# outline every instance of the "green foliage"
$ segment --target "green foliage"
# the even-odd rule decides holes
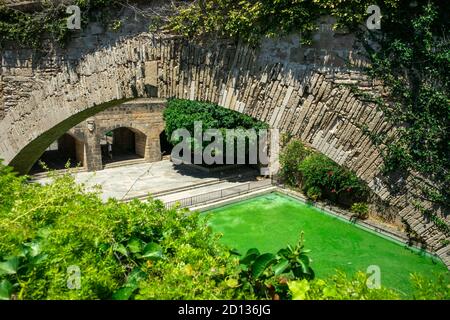
[[[313,281],[299,280],[301,281],[292,281],[288,283],[289,288],[292,299],[297,300],[390,300],[399,299],[400,297],[397,293],[389,289],[384,288],[376,289],[369,289],[366,283],[368,275],[360,271],[354,276],[350,278],[343,272],[336,272],[338,273],[327,280],[317,279]]]
[[[251,293],[231,287],[226,280],[238,277],[240,270],[237,258],[233,258],[227,249],[218,243],[218,239],[198,214],[176,209],[166,210],[160,201],[121,203],[111,199],[103,203],[96,193],[86,192],[83,186],[75,184],[71,176],[54,177],[54,182],[45,185],[29,184],[11,174],[10,170],[0,165],[1,199],[8,199],[0,204],[0,298],[29,299],[131,299],[135,298],[150,299],[180,299],[185,298],[224,299],[252,297]],[[71,266],[78,266],[81,271],[81,289],[71,290],[67,288],[68,275],[66,269]]]
[[[214,104],[181,99],[170,99],[166,108],[164,111],[164,119],[166,122],[166,132],[168,140],[170,140],[174,130],[181,128],[186,128],[192,135],[194,131],[194,121],[202,121],[203,129],[217,128],[230,129],[240,128],[245,129],[249,129],[254,128],[255,130],[267,128],[267,125],[262,122],[255,120],[251,117],[240,113]]]
[[[306,43],[310,42],[312,32],[317,28],[315,22],[322,12],[321,8],[312,1],[284,0],[269,1],[265,0],[236,1],[231,0],[205,0],[194,2],[179,10],[178,14],[174,16],[169,24],[171,30],[189,37],[224,37],[240,39],[253,44],[257,44],[262,36],[271,37],[282,34],[286,34],[292,31],[300,31],[304,36],[301,42]]]
[[[386,287],[376,288],[370,288],[367,286],[368,274],[362,272],[358,272],[353,276],[349,277],[345,272],[337,271],[336,274],[326,279],[316,279],[312,281],[300,280],[292,281],[288,281],[289,293],[292,299],[297,300],[395,300],[404,299],[406,298],[394,290]],[[448,300],[450,297],[450,283],[448,274],[442,274],[436,275],[432,278],[411,274],[410,279],[413,289],[413,294],[409,299],[416,300]]]
[[[295,187],[301,187],[308,198],[314,201],[325,198],[345,206],[349,206],[356,201],[365,200],[368,195],[368,188],[354,173],[344,168],[325,156],[317,153],[312,150],[305,148],[303,144],[298,140],[292,139],[283,149],[280,155],[281,173],[281,178],[289,185]]]
[[[450,280],[448,275],[443,274],[439,274],[433,279],[423,277],[416,274],[412,274],[411,279],[413,286],[414,290],[413,297],[414,300],[450,300]]]
[[[429,200],[433,201],[448,207],[450,206],[450,99],[449,95],[450,89],[450,43],[447,36],[449,30],[448,9],[442,1],[419,2],[414,6],[410,6],[408,1],[398,1],[399,5],[395,8],[386,4],[381,9],[389,14],[383,14],[382,34],[366,33],[361,34],[361,41],[365,44],[371,64],[368,71],[371,76],[382,81],[389,90],[389,96],[380,105],[393,123],[400,127],[396,137],[383,139],[385,163],[384,168],[386,173],[416,171],[433,181],[434,189],[429,194]]]
[[[314,201],[315,201],[319,200],[322,196],[322,191],[320,187],[316,186],[312,186],[307,189],[306,190],[306,196],[310,199]]]
[[[301,180],[302,176],[299,167],[299,163],[304,160],[304,158],[311,154],[311,151],[308,149],[298,140],[293,139],[284,147],[282,152],[280,155],[280,177],[290,185],[293,186],[297,186],[301,184]]]
[[[233,138],[235,151],[238,146],[237,141],[239,137],[244,137],[247,145],[245,153],[248,153],[250,144],[257,144],[257,137],[260,129],[266,129],[268,126],[264,123],[256,120],[249,116],[240,113],[214,104],[180,99],[170,99],[164,113],[164,118],[166,125],[166,130],[167,139],[174,145],[181,141],[177,137],[173,138],[173,133],[178,129],[187,129],[191,135],[191,146],[192,150],[199,150],[195,148],[204,148],[211,142],[204,140],[202,146],[194,135],[194,123],[202,121],[202,134],[209,129],[219,129],[224,140],[224,150],[226,150],[226,133],[225,129],[236,129],[237,137]],[[239,129],[255,129],[255,137],[245,137],[244,131],[239,131]]]
[[[254,293],[257,297],[262,298],[283,299],[287,297],[287,288],[286,284],[288,279],[305,279],[310,280],[314,278],[314,272],[310,266],[311,260],[307,254],[309,251],[304,248],[303,232],[295,247],[290,245],[278,251],[276,255],[269,253],[260,254],[259,250],[255,248],[249,249],[246,254],[240,261],[241,266],[243,267],[240,276],[240,280],[242,287]]]
[[[40,48],[42,44],[42,40],[47,36],[63,45],[69,40],[72,31],[67,28],[67,17],[69,16],[66,12],[66,5],[54,2],[46,1],[41,3],[42,9],[36,12],[26,12],[11,8],[0,4],[0,44],[6,41],[11,41],[17,44],[25,47]],[[108,15],[108,9],[113,8],[119,4],[120,0],[76,0],[73,4],[78,5],[83,14],[82,19],[82,24],[85,25],[90,21],[102,20],[102,15]],[[119,28],[118,22],[114,22],[113,27]]]
[[[357,202],[355,203],[353,203],[351,207],[351,211],[355,213],[358,219],[366,219],[368,218],[369,210],[367,203]]]
[[[299,170],[302,174],[303,186],[303,191],[309,191],[313,186],[316,190],[320,189],[322,196],[326,196],[327,198],[339,200],[338,198],[346,195],[351,196],[352,200],[364,198],[367,192],[367,188],[354,173],[344,168],[325,156],[320,154],[312,154],[304,159],[299,165]]]

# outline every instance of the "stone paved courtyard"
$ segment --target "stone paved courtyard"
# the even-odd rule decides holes
[[[111,197],[121,200],[137,197],[144,197],[149,194],[163,194],[159,197],[165,201],[171,201],[236,185],[247,181],[254,180],[254,177],[246,177],[239,182],[233,181],[227,181],[229,178],[247,174],[254,172],[250,169],[246,168],[239,170],[234,169],[224,173],[208,173],[182,166],[176,166],[169,160],[164,160],[158,162],[137,164],[118,167],[110,168],[95,172],[77,172],[73,173],[78,183],[83,183],[89,188],[99,184],[102,188],[102,198],[105,200]],[[51,179],[47,177],[35,179],[40,183],[46,183]],[[187,188],[182,191],[174,193],[172,189]],[[224,181],[217,181],[222,178]]]

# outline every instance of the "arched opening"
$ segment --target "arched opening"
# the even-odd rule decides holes
[[[69,134],[64,134],[51,144],[34,164],[30,170],[30,174],[34,174],[46,171],[46,168],[54,170],[58,170],[65,169],[67,165],[70,167],[83,167],[85,164],[85,146],[83,142]]]
[[[102,164],[105,165],[115,162],[132,160],[145,158],[146,154],[146,144],[147,136],[136,129],[124,127],[120,127],[110,131],[106,131],[100,140],[102,159]]]
[[[161,155],[162,157],[169,156],[171,153],[173,147],[171,143],[169,141],[165,130],[163,130],[160,134],[159,136],[160,142]]]

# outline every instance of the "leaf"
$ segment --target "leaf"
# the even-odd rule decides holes
[[[139,282],[145,279],[146,275],[140,268],[134,268],[129,275],[128,274],[127,280],[124,286],[116,291],[112,296],[113,301],[114,300],[129,300],[131,296],[135,291],[138,287]]]
[[[135,253],[139,253],[143,250],[142,249],[144,243],[139,239],[134,237],[128,241],[127,247],[129,248],[130,252]]]
[[[249,249],[244,257],[240,260],[240,264],[247,265],[251,264],[260,254],[259,250],[255,248],[250,248],[252,249]]]
[[[289,261],[286,259],[281,259],[273,268],[275,275],[279,275],[285,272],[289,265]]]
[[[130,286],[128,287],[123,287],[118,290],[112,295],[112,299],[115,300],[128,300],[137,288],[137,286]]]
[[[1,282],[0,283],[0,300],[9,300],[11,296],[13,288],[13,285],[6,279]]]
[[[137,286],[139,282],[145,279],[147,275],[139,268],[134,268],[128,276],[126,286]]]
[[[160,259],[163,257],[161,246],[156,243],[152,242],[150,243],[148,243],[144,248],[143,252],[144,252],[141,257],[142,258],[146,258],[151,260],[155,260]]]
[[[116,244],[113,246],[113,250],[120,253],[125,256],[128,256],[128,253],[124,245],[122,244]]]
[[[274,261],[275,257],[276,256],[271,253],[266,253],[262,255],[261,255],[257,258],[253,264],[252,269],[252,276],[256,278],[258,278],[270,264]]]
[[[228,278],[225,282],[227,286],[231,288],[235,288],[239,287],[239,281],[237,279],[233,278]]]
[[[232,249],[229,251],[231,255],[234,255],[241,256],[241,253],[236,249]]]
[[[26,245],[30,249],[29,254],[31,257],[35,257],[41,253],[41,247],[39,243],[40,242],[32,242]]]
[[[13,257],[5,261],[0,263],[0,274],[16,274],[19,266],[19,261],[18,257]]]
[[[292,281],[288,283],[289,290],[291,291],[293,301],[294,300],[305,300],[307,292],[310,290],[310,286],[307,280],[303,279],[305,280],[297,281]]]
[[[291,253],[288,249],[284,248],[282,249],[280,249],[277,254],[277,255],[287,258],[290,254]]]

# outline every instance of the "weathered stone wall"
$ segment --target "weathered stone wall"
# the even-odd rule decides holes
[[[353,49],[352,35],[335,34],[327,26],[330,22],[325,18],[323,26],[315,36],[313,46],[302,46],[296,34],[280,39],[265,40],[260,48],[254,49],[244,45],[221,40],[205,43],[193,43],[179,37],[146,33],[146,22],[131,19],[118,34],[105,31],[97,24],[91,24],[88,29],[76,35],[75,39],[65,51],[50,49],[48,55],[39,57],[31,51],[10,49],[2,51],[2,72],[0,84],[2,101],[0,125],[0,156],[18,169],[23,171],[40,156],[40,152],[65,131],[106,109],[114,116],[116,109],[111,107],[118,106],[128,99],[139,97],[181,98],[214,102],[222,106],[250,115],[300,139],[337,162],[355,171],[383,201],[427,243],[428,249],[437,251],[446,263],[450,264],[450,245],[444,245],[443,240],[448,239],[431,221],[426,220],[413,203],[420,195],[410,179],[387,184],[380,173],[382,158],[380,152],[360,128],[364,125],[373,133],[385,132],[394,136],[395,131],[375,106],[359,99],[346,84],[352,84],[363,89],[374,90],[374,85],[358,69],[346,67],[345,59],[364,65]],[[101,163],[95,135],[85,139],[87,163]],[[145,145],[152,150],[159,149],[159,139],[151,139]],[[391,192],[393,186],[401,186],[399,193]],[[443,219],[448,219],[437,208],[436,213]]]

